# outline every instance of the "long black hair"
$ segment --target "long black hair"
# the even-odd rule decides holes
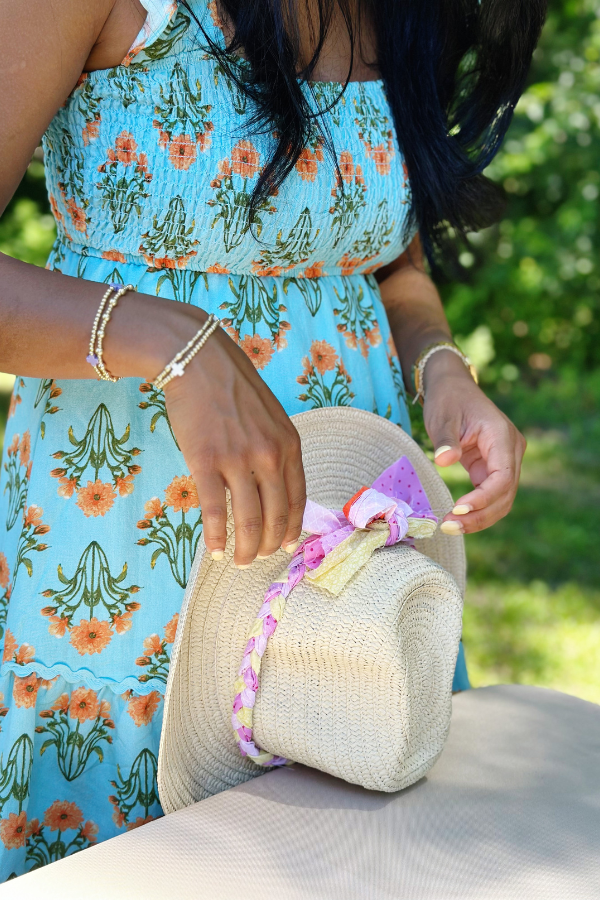
[[[253,126],[274,132],[273,152],[256,184],[252,200],[253,206],[281,184],[294,166],[315,127],[315,116],[301,84],[310,81],[337,6],[343,17],[352,47],[360,46],[360,24],[367,16],[374,28],[377,50],[376,68],[384,82],[395,124],[398,142],[405,159],[410,181],[412,201],[409,227],[417,225],[425,252],[434,268],[448,256],[448,235],[461,235],[492,223],[501,211],[500,192],[482,173],[498,150],[512,118],[545,17],[547,0],[311,0],[316,39],[312,58],[300,69],[299,7],[310,0],[219,0],[219,7],[234,29],[233,37],[226,49],[208,39],[213,52],[254,105]],[[236,51],[242,50],[247,63],[241,66]]]

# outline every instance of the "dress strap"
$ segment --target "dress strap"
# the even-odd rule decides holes
[[[122,65],[128,65],[137,54],[151,46],[165,31],[178,9],[178,0],[139,0],[147,12],[146,19],[139,33],[123,61]]]

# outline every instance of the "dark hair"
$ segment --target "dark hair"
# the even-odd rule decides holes
[[[220,0],[221,9],[234,26],[234,36],[226,50],[207,39],[222,66],[254,103],[253,128],[275,132],[274,150],[256,185],[252,201],[254,205],[286,179],[318,122],[301,86],[313,73],[336,6],[342,12],[353,48],[359,45],[360,23],[367,15],[373,23],[377,45],[377,68],[384,81],[398,139],[409,173],[412,199],[410,228],[416,223],[427,256],[434,267],[449,254],[448,234],[462,235],[490,224],[500,215],[502,192],[481,174],[499,149],[524,85],[533,52],[544,21],[547,0],[357,0],[358,22],[352,19],[350,0],[314,0],[318,28],[314,54],[302,71],[298,72],[300,43],[297,12],[298,0]],[[240,64],[234,53],[242,47],[247,64]]]

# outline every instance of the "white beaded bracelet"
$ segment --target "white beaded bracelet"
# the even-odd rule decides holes
[[[106,329],[112,313],[120,298],[130,291],[135,290],[134,286],[130,284],[124,286],[118,283],[111,283],[102,298],[93,323],[91,332],[88,355],[85,360],[92,365],[97,374],[99,379],[116,383],[121,378],[112,375],[106,367],[103,358],[103,342]],[[114,296],[109,300],[110,295],[115,292]]]
[[[156,390],[163,390],[166,385],[174,378],[183,376],[186,367],[207,341],[221,323],[219,318],[211,313],[198,331],[187,344],[174,358],[152,382]]]

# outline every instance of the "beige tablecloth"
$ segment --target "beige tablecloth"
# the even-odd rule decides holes
[[[451,734],[443,756],[426,779],[398,794],[371,793],[302,767],[279,770],[0,887],[0,900],[122,900],[384,900],[600,900],[600,707],[553,691],[519,686],[501,686],[466,692],[455,697]]]

